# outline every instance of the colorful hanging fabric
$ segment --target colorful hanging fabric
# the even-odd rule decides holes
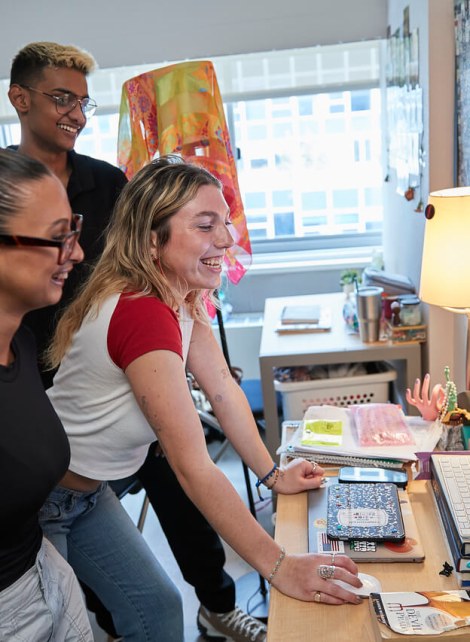
[[[179,154],[187,161],[203,166],[221,181],[225,198],[230,208],[236,238],[234,246],[226,253],[229,280],[237,284],[251,263],[251,248],[245,216],[240,194],[235,162],[232,151],[221,98],[213,64],[208,61],[192,61],[172,65],[144,73],[125,82],[122,89],[118,138],[118,164],[129,179],[142,167],[156,157],[171,153]]]

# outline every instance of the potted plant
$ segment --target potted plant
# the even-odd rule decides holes
[[[362,280],[362,276],[359,270],[354,268],[350,268],[341,272],[340,277],[340,284],[345,294],[348,295],[353,292],[355,287],[355,283],[360,284]]]

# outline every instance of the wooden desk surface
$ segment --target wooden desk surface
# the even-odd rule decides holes
[[[374,642],[367,600],[357,606],[329,606],[299,601],[285,596],[272,587],[270,594],[270,601],[267,642]],[[446,577],[439,574],[445,560],[449,559],[430,489],[425,481],[413,481],[408,486],[410,498],[425,552],[426,560],[422,563],[359,564],[359,570],[377,577],[381,582],[383,591],[414,590],[438,590],[459,588],[454,576]],[[275,538],[290,553],[305,553],[308,549],[307,524],[307,493],[296,495],[278,495]]]

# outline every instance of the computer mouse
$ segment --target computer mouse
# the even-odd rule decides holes
[[[341,580],[333,579],[331,580],[343,588],[361,597],[367,597],[373,592],[381,592],[382,590],[381,584],[377,578],[371,575],[359,572],[358,577],[362,582],[362,587],[357,588]]]

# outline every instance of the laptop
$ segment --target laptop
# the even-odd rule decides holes
[[[399,498],[405,530],[405,539],[400,542],[379,542],[364,540],[355,540],[345,541],[328,538],[327,533],[328,487],[338,482],[336,477],[328,477],[328,483],[322,488],[308,491],[308,545],[310,553],[339,553],[348,555],[353,561],[363,563],[384,562],[422,562],[425,558],[424,552],[409,498],[406,490],[398,489]]]

